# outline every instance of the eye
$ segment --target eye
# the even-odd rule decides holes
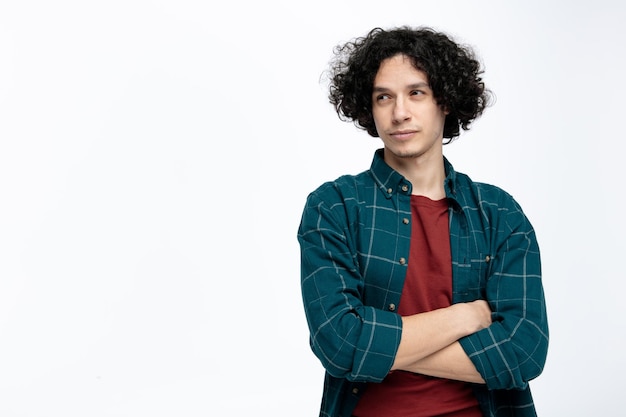
[[[415,96],[427,94],[424,91],[420,90],[413,90],[412,92],[411,90],[411,95],[415,95]]]
[[[381,94],[375,97],[376,101],[384,101],[389,99],[391,97],[387,94]]]

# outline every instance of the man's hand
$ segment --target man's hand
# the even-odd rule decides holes
[[[488,327],[492,324],[491,310],[488,304],[485,300],[477,300],[472,302],[455,304],[451,308],[455,307],[464,310],[463,314],[463,321],[467,326],[465,336],[471,334]]]

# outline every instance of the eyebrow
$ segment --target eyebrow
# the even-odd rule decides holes
[[[429,88],[431,88],[429,84],[425,82],[420,82],[412,84],[411,84],[407,86],[408,89]],[[389,88],[387,88],[383,86],[374,86],[373,91],[374,92],[384,92],[389,91]]]

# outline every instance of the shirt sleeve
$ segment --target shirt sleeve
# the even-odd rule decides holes
[[[331,185],[309,195],[303,213],[298,233],[301,255],[301,287],[306,318],[309,326],[311,348],[329,374],[335,377],[356,381],[380,382],[389,373],[399,345],[402,329],[401,317],[395,313],[363,305],[363,280],[358,268],[356,251],[349,226],[354,219],[348,220],[350,209],[344,205],[345,200]]]
[[[497,215],[493,216],[495,251],[490,260],[490,271],[486,281],[485,296],[492,310],[492,326],[461,339],[460,343],[485,381],[488,389],[525,389],[529,381],[539,375],[542,371],[546,360],[549,336],[545,301],[541,273],[540,253],[534,230],[519,206],[510,196],[505,194],[497,206]]]

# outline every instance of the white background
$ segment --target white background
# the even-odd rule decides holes
[[[457,170],[507,189],[521,204],[536,228],[542,251],[552,341],[544,374],[531,383],[540,416],[616,416],[623,412],[625,332],[623,174],[626,10],[616,1],[290,1],[1,1],[0,6],[0,416],[7,417],[317,415],[322,385],[322,369],[310,350],[299,290],[299,251],[295,234],[306,195],[324,181],[368,168],[379,141],[336,118],[320,78],[336,44],[363,35],[375,26],[429,25],[475,47],[486,67],[485,80],[498,99],[460,140],[444,148]]]

